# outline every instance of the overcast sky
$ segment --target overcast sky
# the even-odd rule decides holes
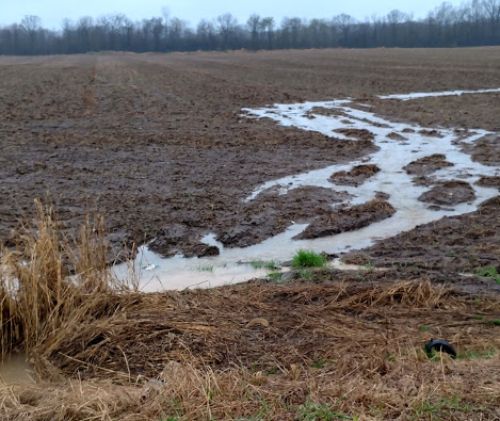
[[[139,1],[127,0],[0,0],[0,24],[7,24],[20,21],[24,15],[36,15],[42,18],[42,22],[45,27],[59,28],[64,18],[76,19],[83,16],[91,16],[96,17],[113,13],[123,13],[133,20],[138,20],[154,16],[160,16],[164,7],[169,9],[171,15],[181,18],[193,24],[204,18],[211,19],[221,14],[229,12],[236,16],[240,21],[245,21],[250,14],[255,13],[265,16],[272,16],[280,20],[286,16],[297,16],[307,18],[327,18],[342,13],[347,13],[359,19],[387,14],[390,10],[397,9],[412,13],[417,17],[422,16],[442,2],[442,0],[352,0],[347,1],[335,0],[182,0],[143,0]],[[462,1],[451,1],[455,5]]]

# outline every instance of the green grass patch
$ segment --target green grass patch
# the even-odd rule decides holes
[[[268,279],[273,282],[281,282],[283,279],[283,273],[279,272],[272,272],[268,274]]]
[[[500,275],[498,272],[497,268],[493,266],[488,266],[486,267],[480,268],[476,270],[476,275],[483,277],[490,278],[494,280],[497,284],[500,284]]]
[[[245,417],[236,418],[235,421],[260,421],[270,419],[270,416],[272,412],[272,408],[271,406],[267,401],[263,400],[259,400],[260,404],[260,407],[257,414],[251,416]],[[249,399],[251,399],[251,396],[249,396]]]
[[[363,265],[363,269],[368,272],[373,272],[375,269],[375,265],[371,262],[369,262]]]
[[[300,406],[299,409],[297,419],[301,421],[322,421],[353,420],[358,420],[358,417],[352,417],[343,413],[333,411],[328,405],[311,402],[306,402],[305,404]]]
[[[312,363],[312,367],[316,369],[322,369],[326,366],[327,362],[328,361],[322,358],[317,360]]]
[[[496,356],[498,351],[494,348],[489,348],[491,349],[481,350],[469,350],[458,354],[456,358],[463,360],[469,360],[486,359],[490,359]]]
[[[264,269],[271,271],[275,271],[279,269],[280,269],[280,265],[275,261],[267,261],[258,260],[250,262],[250,264],[255,270]]]
[[[198,267],[198,271],[203,272],[213,272],[214,270],[214,266],[212,265],[203,265]]]
[[[500,326],[500,319],[496,319],[488,321],[488,325],[489,324],[493,326]]]
[[[292,260],[292,266],[297,269],[300,268],[305,268],[324,267],[327,261],[323,255],[316,253],[312,251],[303,250],[299,250],[295,255]]]
[[[266,375],[275,375],[279,373],[279,371],[278,367],[272,367],[268,369],[265,372]]]
[[[308,281],[313,279],[313,272],[309,269],[304,268],[304,269],[299,270],[298,274],[300,279]]]
[[[415,419],[427,418],[428,416],[436,417],[436,419],[441,419],[449,415],[454,412],[469,413],[474,410],[470,404],[464,402],[458,397],[454,396],[449,398],[444,398],[434,401],[426,400],[418,404],[414,409],[414,413]]]

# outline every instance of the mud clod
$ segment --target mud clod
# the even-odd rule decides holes
[[[280,195],[274,191],[263,194],[256,200],[242,205],[235,212],[233,217],[217,229],[218,240],[228,247],[245,247],[260,243],[267,238],[278,234],[284,231],[295,222],[308,221],[318,215],[322,215],[330,212],[332,203],[339,202],[349,196],[345,193],[337,192],[325,188],[311,187],[304,187],[289,191],[287,195]]]
[[[403,168],[409,175],[424,176],[428,175],[440,169],[453,166],[453,164],[447,161],[445,155],[439,154],[435,154],[414,161],[409,164]]]
[[[393,215],[396,211],[392,205],[385,200],[376,199],[361,205],[337,210],[328,214],[318,218],[294,239],[312,239],[329,236],[345,232],[359,229],[381,220],[388,218]]]
[[[464,151],[471,154],[474,161],[479,162],[485,165],[500,165],[500,136],[496,135],[492,135],[490,136],[486,136],[481,139],[477,141],[472,145],[467,145],[464,147]]]
[[[500,189],[500,176],[483,176],[478,180],[477,185],[484,187],[496,187]]]
[[[407,138],[395,132],[392,132],[386,137],[392,140],[403,141],[407,140]]]
[[[331,108],[317,107],[313,107],[308,113],[309,116],[315,117],[315,115],[328,116],[336,116],[349,117],[347,114],[338,108]]]
[[[472,201],[475,197],[475,193],[472,187],[467,182],[456,180],[438,183],[430,190],[426,192],[419,197],[420,201],[432,203],[436,205],[440,205],[449,206]]]
[[[419,133],[420,134],[427,137],[434,137],[439,138],[443,136],[437,130],[433,129],[430,130],[420,130]]]
[[[334,132],[340,133],[350,138],[367,141],[373,141],[374,139],[374,134],[368,130],[364,129],[338,129]]]
[[[333,183],[340,185],[350,185],[357,186],[359,185],[379,172],[380,172],[380,168],[378,166],[371,164],[361,165],[354,167],[350,172],[343,171],[335,173],[330,178]]]
[[[149,245],[149,249],[166,257],[170,257],[180,253],[186,257],[203,257],[219,255],[220,251],[216,246],[211,246],[200,242],[201,235],[201,231],[183,224],[172,224],[159,231],[158,235]]]

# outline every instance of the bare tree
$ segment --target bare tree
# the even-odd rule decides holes
[[[355,24],[355,20],[352,16],[345,14],[341,14],[333,18],[333,23],[338,29],[340,33],[340,44],[343,46],[349,46],[349,36]]]
[[[27,36],[26,38],[27,42],[26,49],[28,52],[32,54],[36,52],[37,45],[37,35],[41,28],[41,19],[37,16],[31,15],[27,15],[22,19],[21,24],[22,29],[26,32]]]
[[[222,46],[223,49],[228,49],[233,44],[234,40],[232,37],[235,37],[237,31],[238,23],[235,17],[231,14],[227,13],[218,17],[217,21],[219,32],[221,36]]]
[[[260,16],[256,14],[252,14],[249,18],[247,22],[247,26],[250,32],[251,36],[251,48],[255,50],[259,49],[260,40],[261,20]]]
[[[211,50],[216,49],[217,45],[217,40],[216,31],[215,27],[213,23],[206,20],[202,20],[198,25],[196,35],[197,33],[197,38],[198,48],[204,50]]]
[[[497,39],[500,30],[499,25],[500,27],[500,0],[483,0],[482,5],[487,18],[489,22],[490,35],[492,43],[495,43],[495,39]]]
[[[260,24],[261,30],[266,33],[267,43],[267,49],[273,49],[274,47],[274,40],[275,22],[273,17],[266,17],[262,19],[261,18]]]

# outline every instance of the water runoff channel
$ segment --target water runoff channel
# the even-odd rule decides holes
[[[365,129],[374,134],[374,143],[380,148],[377,152],[347,164],[335,165],[266,182],[248,195],[246,201],[250,202],[269,189],[278,189],[281,196],[298,187],[315,186],[344,191],[350,194],[342,205],[354,206],[372,200],[378,192],[388,194],[391,205],[398,211],[391,217],[355,231],[345,232],[338,235],[310,240],[292,240],[306,228],[308,224],[293,224],[284,232],[257,245],[245,248],[225,248],[218,242],[213,234],[206,235],[202,242],[217,246],[220,251],[220,256],[204,258],[185,258],[181,256],[165,258],[149,250],[147,245],[141,246],[134,261],[117,265],[113,269],[115,276],[122,281],[136,280],[141,291],[149,292],[190,288],[207,288],[237,283],[268,275],[269,271],[246,262],[259,261],[288,261],[300,249],[337,254],[370,246],[376,241],[386,239],[422,224],[438,220],[445,216],[453,216],[475,211],[482,202],[498,194],[497,189],[480,187],[474,184],[480,177],[500,175],[500,168],[483,165],[472,161],[469,155],[461,151],[462,147],[492,133],[485,130],[464,131],[448,129],[431,129],[412,124],[396,123],[380,117],[373,113],[355,108],[350,98],[323,102],[309,102],[298,104],[281,104],[265,108],[242,110],[247,118],[270,118],[279,125],[317,132],[336,139],[354,140],[337,131],[343,129]],[[433,154],[443,154],[453,166],[444,168],[433,174],[436,180],[460,179],[469,183],[475,189],[475,199],[468,203],[462,203],[450,209],[433,210],[417,198],[429,188],[415,184],[403,168],[411,162]],[[16,355],[0,365],[0,382],[8,384],[33,384],[35,379],[32,370],[24,355]],[[360,164],[375,164],[382,170],[360,186],[339,186],[328,181],[333,173],[350,170]],[[423,98],[472,94],[500,93],[500,89],[485,89],[476,91],[453,91],[381,96],[380,99],[407,101]],[[436,130],[438,137],[430,138],[421,134],[422,130]],[[334,110],[331,115],[315,114],[316,109]],[[332,263],[339,268],[343,267],[338,260]],[[394,132],[400,140],[389,139]]]
[[[355,105],[349,98],[329,101],[292,104],[279,104],[269,107],[254,109],[243,109],[243,114],[248,118],[270,118],[280,125],[319,133],[337,140],[353,140],[345,129],[367,130],[373,134],[378,151],[346,164],[336,164],[315,170],[268,181],[251,192],[245,200],[250,202],[269,189],[277,189],[280,195],[285,195],[295,188],[313,186],[348,192],[348,198],[340,206],[353,206],[365,203],[375,198],[377,192],[387,194],[389,203],[397,210],[393,216],[360,229],[313,240],[292,240],[309,225],[292,223],[286,231],[256,245],[244,248],[225,248],[212,233],[207,235],[202,240],[205,244],[218,246],[220,256],[200,258],[186,258],[179,256],[165,258],[149,250],[147,245],[141,246],[134,261],[117,265],[112,270],[119,280],[135,279],[141,291],[149,292],[190,288],[207,288],[243,282],[254,278],[267,276],[270,271],[247,262],[266,261],[287,262],[300,249],[337,254],[369,247],[375,242],[389,238],[420,225],[436,221],[446,216],[455,216],[475,211],[482,202],[497,195],[498,189],[482,187],[475,184],[481,176],[500,176],[500,167],[486,166],[472,160],[469,154],[463,152],[463,147],[493,133],[485,130],[465,130],[422,127],[418,125],[391,121],[368,111],[366,106]],[[435,154],[443,154],[452,165],[433,173],[433,179],[438,181],[461,180],[469,183],[475,191],[475,197],[472,201],[444,209],[435,209],[417,199],[430,188],[415,184],[403,168],[411,162]],[[339,186],[330,182],[330,176],[337,172],[350,170],[361,164],[373,164],[381,168],[379,172],[359,186]],[[408,101],[432,97],[458,96],[472,94],[500,93],[500,89],[473,90],[402,94],[382,96],[378,99]],[[334,111],[327,113],[315,113],[318,109]],[[434,137],[422,135],[427,131],[433,131]],[[332,265],[343,268],[338,259]]]

